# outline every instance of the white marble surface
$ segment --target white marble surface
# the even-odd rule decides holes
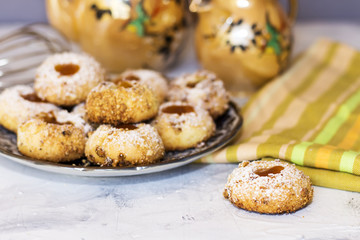
[[[192,164],[165,172],[140,176],[116,178],[84,178],[44,172],[17,164],[0,157],[0,239],[27,239],[77,239],[81,240],[104,239],[278,239],[359,239],[360,231],[360,194],[351,192],[315,187],[314,200],[309,206],[293,214],[277,215],[264,215],[245,211],[235,208],[221,195],[227,176],[236,165],[232,164]],[[297,25],[295,29],[296,39],[295,52],[300,52],[308,46],[318,37],[325,36],[348,43],[360,49],[360,25],[352,23],[309,23]],[[172,69],[171,75],[176,75],[185,70],[190,71],[197,68],[189,47],[187,58],[176,69]]]

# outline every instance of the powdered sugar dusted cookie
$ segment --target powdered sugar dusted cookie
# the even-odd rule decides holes
[[[172,82],[170,86],[170,90],[168,96],[169,100],[174,101],[185,101],[190,103],[201,107],[209,111],[210,115],[215,118],[219,117],[221,115],[228,109],[229,105],[229,96],[227,92],[224,87],[223,81],[218,78],[215,74],[208,71],[203,70],[190,74],[186,74],[177,78]]]
[[[122,73],[122,74],[113,80],[116,81],[116,79],[123,79],[131,81],[137,81],[148,86],[155,94],[157,97],[160,103],[162,103],[163,102],[168,91],[168,86],[167,79],[160,73],[156,71],[145,69],[138,69],[136,70],[128,70]]]
[[[152,91],[144,84],[140,84],[139,82],[123,80],[116,83],[110,82],[103,82],[93,89],[87,97],[86,104],[87,117],[91,122],[103,124],[111,124],[116,126],[125,123],[136,123],[150,119],[156,116],[159,108],[159,103],[153,91]]]
[[[137,166],[148,165],[159,161],[164,155],[164,146],[162,140],[156,130],[150,124],[139,123],[141,124],[132,124],[120,125],[116,127],[108,125],[101,125],[89,138],[86,144],[85,154],[90,162],[102,166],[112,166],[114,167],[119,166],[123,167],[130,166]]]
[[[72,106],[84,101],[91,90],[93,88],[101,82],[105,80],[105,71],[95,59],[87,55],[68,52],[53,55],[48,57],[40,66],[37,70],[34,85],[35,90],[38,96],[42,99],[57,105],[66,106]]]
[[[60,109],[52,104],[44,102],[36,95],[32,87],[24,85],[19,85],[17,86],[11,87],[4,90],[0,95],[0,124],[9,130],[16,133],[19,125],[40,113],[44,112],[57,111]]]
[[[168,102],[161,105],[158,115],[154,122],[154,124],[163,140],[166,150],[183,150],[189,148],[196,147],[200,143],[210,138],[215,130],[215,124],[208,112],[198,106],[194,106],[188,103],[180,102]]]
[[[276,160],[274,161],[256,161],[250,162],[246,161],[240,164],[229,176],[224,192],[224,197],[229,199],[235,205],[246,210],[262,213],[276,214],[293,212],[307,205],[312,200],[313,194],[313,189],[311,183],[310,178],[292,164]]]
[[[34,158],[54,162],[67,162],[81,158],[84,154],[86,138],[84,128],[85,128],[83,120],[79,116],[73,115],[64,110],[59,112],[49,113],[42,113],[20,125],[18,131],[17,145],[20,152],[25,155]]]

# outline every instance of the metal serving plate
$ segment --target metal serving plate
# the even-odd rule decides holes
[[[230,103],[230,107],[225,114],[216,120],[216,131],[214,135],[202,145],[195,148],[189,149],[182,151],[175,151],[167,152],[162,160],[158,163],[145,166],[133,167],[102,167],[94,165],[89,165],[89,162],[80,160],[68,163],[54,163],[46,161],[33,159],[20,154],[17,148],[17,144],[16,135],[0,126],[0,155],[13,161],[28,166],[50,172],[73,175],[93,177],[103,177],[126,176],[145,174],[163,171],[182,166],[192,162],[213,152],[224,146],[226,144],[233,138],[240,129],[242,125],[242,118],[240,114],[240,110],[235,103]]]

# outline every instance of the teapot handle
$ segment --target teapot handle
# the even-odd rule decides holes
[[[289,7],[288,14],[289,20],[291,25],[294,24],[297,16],[298,10],[298,1],[296,0],[289,0]]]

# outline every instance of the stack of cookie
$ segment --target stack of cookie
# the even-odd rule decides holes
[[[87,55],[72,53],[63,53],[50,56],[37,70],[34,86],[17,86],[7,89],[0,94],[0,103],[3,107],[0,113],[0,124],[6,128],[17,133],[18,148],[21,153],[32,158],[56,162],[69,162],[86,156],[89,162],[102,166],[140,166],[152,164],[161,160],[166,151],[183,150],[196,147],[211,137],[216,129],[214,119],[222,115],[228,108],[229,97],[221,80],[208,71],[200,71],[193,74],[187,74],[176,79],[169,85],[167,79],[160,73],[150,70],[128,70],[116,76],[107,76],[105,71],[96,60]]]

